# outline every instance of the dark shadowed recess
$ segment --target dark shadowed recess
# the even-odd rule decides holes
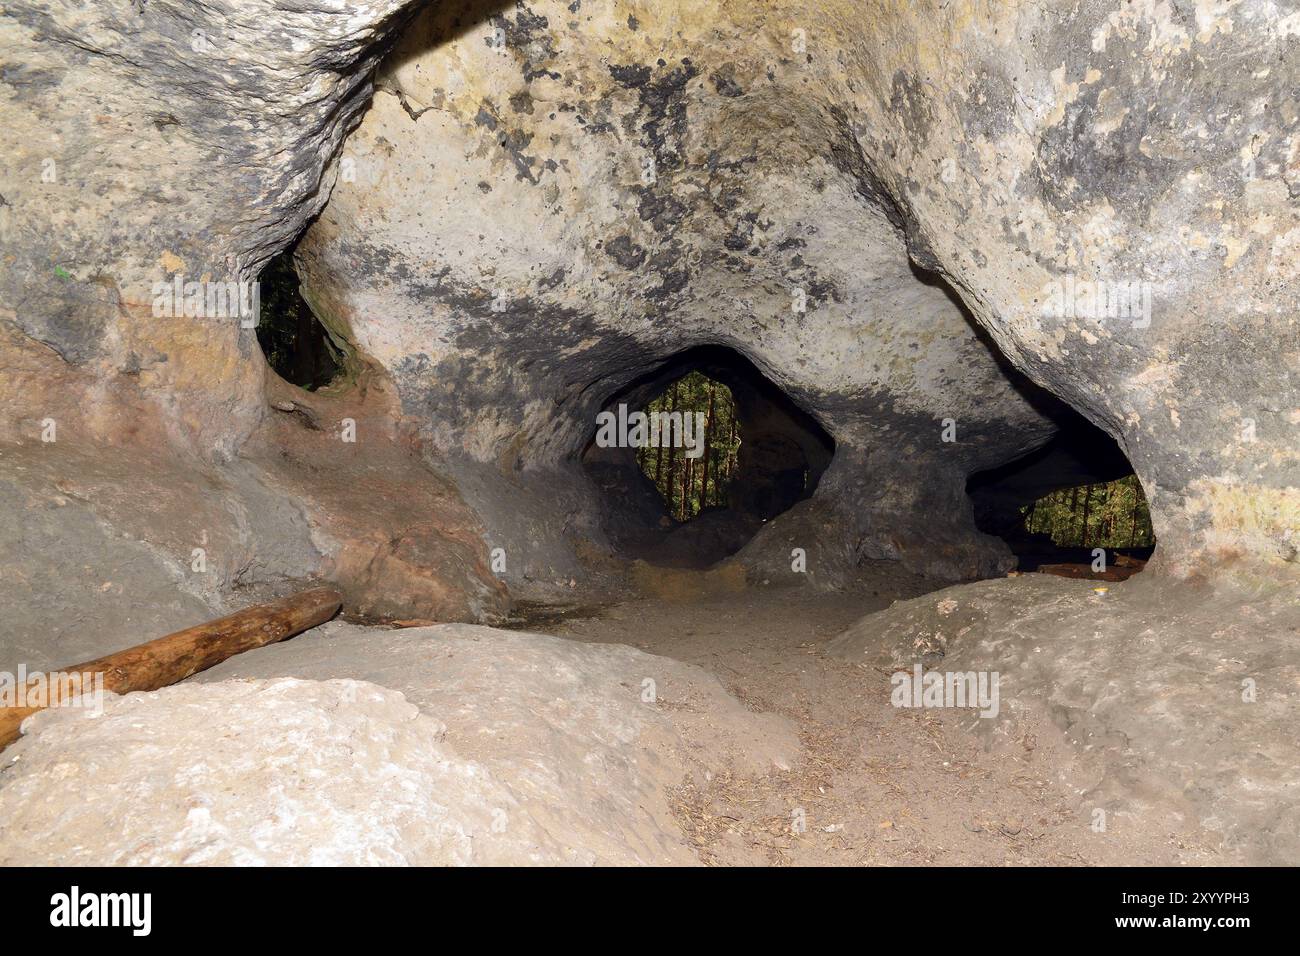
[[[595,422],[582,461],[587,472],[606,495],[606,532],[626,555],[673,567],[706,567],[738,551],[766,522],[813,494],[835,451],[831,435],[740,353],[722,346],[702,346],[677,354],[611,397],[604,409],[617,413],[621,404],[631,411],[702,414],[708,451],[689,458],[683,447],[599,447]]]
[[[301,294],[300,282],[293,260],[293,247],[269,261],[260,276],[260,314],[256,333],[258,341],[270,367],[284,380],[308,390],[315,390],[331,383],[343,369],[343,355]]]

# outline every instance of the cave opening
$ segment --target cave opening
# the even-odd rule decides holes
[[[256,337],[269,366],[283,379],[308,391],[315,391],[336,381],[344,369],[345,355],[342,343],[335,340],[303,296],[301,283],[294,261],[294,248],[290,247],[268,262],[258,278],[260,303]]]
[[[696,370],[677,379],[646,404],[645,411],[650,416],[680,416],[691,428],[692,448],[669,441],[648,441],[636,449],[636,460],[641,471],[655,486],[669,515],[679,521],[693,520],[706,508],[726,506],[732,478],[738,466],[741,437],[734,395],[726,385]],[[806,473],[806,466],[800,470],[799,481],[802,486]]]
[[[978,529],[1003,539],[1016,557],[1020,571],[1039,571],[1073,577],[1121,580],[1141,570],[1153,552],[1156,542],[1145,492],[1131,464],[1114,439],[1075,412],[1065,408],[1056,415],[1060,429],[1051,441],[1031,454],[970,477],[967,484]]]
[[[626,554],[657,564],[679,567],[707,567],[739,551],[765,523],[812,495],[834,454],[835,441],[816,420],[739,352],[722,346],[702,346],[679,353],[619,391],[604,405],[583,455],[584,467],[612,504],[605,524],[611,538]]]

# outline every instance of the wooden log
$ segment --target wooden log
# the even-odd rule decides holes
[[[211,621],[90,661],[54,673],[102,675],[103,689],[119,694],[155,690],[174,684],[247,650],[277,642],[329,620],[341,607],[342,595],[333,587],[317,587]],[[68,697],[69,682],[49,680],[43,705],[0,707],[0,750],[21,736],[20,725],[25,718]],[[32,684],[30,680],[16,690],[24,695]],[[30,695],[20,698],[20,702],[31,699]]]

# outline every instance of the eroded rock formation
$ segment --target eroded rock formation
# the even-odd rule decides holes
[[[418,485],[427,465],[452,473],[481,544],[514,550],[507,582],[581,578],[571,540],[603,537],[575,463],[599,406],[631,381],[694,345],[723,344],[743,353],[834,436],[838,451],[812,502],[768,533],[822,549],[825,571],[884,556],[951,578],[1007,567],[1004,548],[973,530],[963,479],[1035,448],[1052,434],[1051,405],[1019,373],[1071,404],[1119,440],[1150,494],[1163,568],[1183,573],[1230,556],[1293,566],[1295,556],[1297,147],[1295,18],[1267,1],[1185,12],[1180,4],[1089,4],[1076,9],[825,3],[805,17],[766,4],[594,7],[553,2],[482,11],[459,4],[261,10],[258,4],[19,4],[6,7],[8,153],[3,194],[6,435],[29,445],[52,418],[66,440],[163,448],[201,473],[228,476],[269,416],[263,369],[251,332],[230,321],[154,314],[154,284],[175,277],[247,280],[320,212],[298,251],[308,299],[353,357],[352,376],[389,395],[368,438],[422,443],[404,480]],[[279,507],[268,499],[228,555],[218,594],[239,578],[292,576],[294,568],[357,575],[329,542],[331,519],[314,507],[315,540],[274,561],[255,528]],[[1133,289],[1136,314],[1093,318],[1089,282],[1114,295]],[[912,517],[945,515],[939,546]],[[373,94],[369,70],[394,44]],[[751,561],[776,560],[758,541]],[[477,597],[457,613],[483,613]]]
[[[900,557],[957,578],[997,569],[998,550],[974,533],[962,487],[966,473],[1032,449],[1052,432],[940,283],[915,271],[892,203],[867,168],[845,108],[803,56],[752,40],[752,27],[700,7],[647,10],[632,19],[555,2],[509,11],[465,31],[462,7],[436,6],[418,19],[379,75],[376,102],[347,147],[355,181],[337,183],[330,204],[299,247],[308,293],[366,357],[391,373],[408,414],[439,451],[513,473],[523,487],[569,486],[563,475],[590,437],[596,411],[633,381],[696,346],[721,345],[738,350],[830,432],[838,448],[814,507],[842,531],[842,548],[822,547],[822,562],[851,566],[855,557]],[[909,516],[938,510],[952,524],[952,555],[923,542]],[[957,442],[942,442],[944,419],[957,422]],[[820,528],[793,532],[815,550]]]
[[[644,482],[598,483],[582,462],[598,412],[701,347],[738,353],[834,440],[812,496],[765,523],[719,577],[846,588],[869,562],[893,561],[936,582],[992,576],[1012,566],[1006,546],[976,529],[965,481],[1045,446],[1070,406],[1118,442],[1145,487],[1159,544],[1149,574],[1269,595],[1268,649],[1284,646],[1300,564],[1300,283],[1300,15],[1271,0],[1004,3],[820,0],[797,11],[776,2],[461,3],[223,0],[13,1],[0,14],[0,123],[8,133],[0,173],[0,475],[0,589],[8,614],[4,656],[47,665],[107,652],[313,577],[338,582],[354,614],[495,622],[515,599],[593,594],[624,575],[617,520],[655,521],[643,498],[621,504],[601,489],[645,496]],[[268,260],[294,244],[305,296],[347,360],[337,382],[311,394],[275,378],[241,318],[164,295],[176,283],[251,283]],[[1086,711],[1097,688],[1084,680],[1069,706]],[[792,550],[807,551],[807,574],[792,573]],[[1185,592],[1190,602],[1219,600],[1209,588]],[[1202,634],[1201,651],[1234,632]]]

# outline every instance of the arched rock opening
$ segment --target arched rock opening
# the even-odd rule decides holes
[[[217,468],[238,456],[265,417],[264,373],[252,338],[231,325],[148,315],[151,287],[177,274],[248,280],[329,204],[304,241],[321,256],[304,277],[320,315],[390,377],[401,409],[440,451],[515,466],[507,448],[522,431],[533,468],[569,453],[586,413],[557,426],[553,411],[592,381],[703,341],[738,344],[833,431],[841,452],[812,501],[832,491],[874,520],[851,534],[850,553],[924,556],[925,544],[884,514],[902,509],[876,486],[847,489],[862,474],[901,473],[890,487],[936,481],[906,507],[961,511],[965,476],[1030,451],[1050,432],[987,367],[984,348],[904,277],[909,258],[946,276],[1012,364],[1116,435],[1151,495],[1152,520],[1178,571],[1258,562],[1271,574],[1296,572],[1295,234],[1292,46],[1275,13],[1197,38],[1205,59],[1185,56],[1193,36],[1110,4],[1067,16],[1033,16],[1016,4],[975,12],[965,27],[937,37],[928,4],[833,18],[806,55],[791,55],[791,23],[770,4],[666,5],[628,22],[546,0],[524,6],[386,1],[359,12],[289,13],[253,0],[238,8],[158,9],[136,30],[113,8],[68,15],[13,4],[12,61],[50,64],[11,101],[12,168],[34,171],[4,187],[5,301],[26,304],[2,319],[22,373],[1,381],[14,440],[51,416],[93,441],[175,442]],[[969,431],[989,443],[958,465],[911,440],[944,418],[976,424],[981,417],[1002,427]],[[1084,282],[1140,287],[1148,308],[1113,320],[1060,293]],[[53,77],[93,92],[96,124],[60,108],[67,91]],[[938,562],[968,575],[996,568],[969,547]],[[220,39],[221,57],[169,55],[198,35]],[[1144,127],[1103,107],[1130,99],[1150,106]],[[1242,79],[1231,91],[1199,82],[1205,64]],[[495,414],[448,413],[481,397],[499,402]],[[1233,119],[1206,145],[1198,133],[1221,114]],[[877,448],[902,449],[913,469],[883,459]],[[73,191],[82,205],[75,225],[64,220]],[[933,72],[915,56],[939,44]],[[542,448],[547,426],[565,435]]]
[[[274,257],[264,268],[258,279],[260,307],[256,331],[257,341],[271,369],[287,382],[312,391],[329,385],[342,373],[346,359],[344,347],[329,332],[302,295],[291,248]]]
[[[1045,568],[1070,576],[1125,578],[1145,565],[1155,545],[1144,489],[1131,464],[1115,441],[1078,414],[1062,405],[1053,413],[1060,429],[1051,440],[1030,454],[994,468],[971,475],[967,484],[978,529],[1005,541],[1017,559],[1018,570],[1029,571]]]
[[[701,346],[676,355],[614,394],[598,416],[599,423],[582,456],[583,467],[605,496],[616,500],[605,529],[614,545],[628,555],[668,565],[705,567],[735,553],[766,523],[812,495],[834,455],[835,441],[818,423],[740,353],[725,347]],[[695,378],[725,390],[727,405],[734,410],[725,439],[712,438],[719,402],[710,403],[703,392],[692,400],[683,393],[681,382]],[[646,443],[641,452],[633,444],[609,441],[607,435],[615,425],[621,438],[628,438],[626,423],[641,412],[644,432],[629,438]]]

